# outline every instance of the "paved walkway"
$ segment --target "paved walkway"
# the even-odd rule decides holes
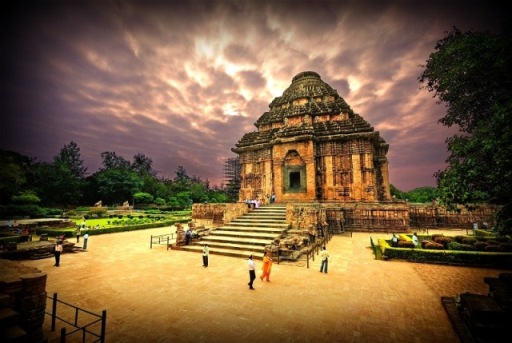
[[[53,267],[53,259],[26,261],[22,263],[47,273],[47,294],[58,293],[59,299],[97,313],[107,309],[107,342],[396,342],[460,342],[440,301],[440,296],[453,296],[465,292],[487,294],[487,286],[483,281],[484,276],[497,276],[503,270],[421,264],[395,261],[376,261],[371,251],[369,238],[391,237],[385,234],[356,233],[351,237],[334,236],[327,246],[331,256],[328,274],[319,273],[319,257],[307,268],[304,264],[273,264],[270,283],[255,280],[255,292],[248,289],[247,260],[238,258],[210,255],[210,267],[203,268],[200,254],[166,249],[165,245],[149,247],[150,236],[171,233],[175,228],[159,228],[147,230],[89,237],[88,252],[63,254],[60,268]],[[259,276],[262,262],[256,261]]]

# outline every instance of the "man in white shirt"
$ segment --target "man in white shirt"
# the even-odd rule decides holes
[[[253,283],[256,277],[255,270],[255,264],[253,260],[253,256],[251,255],[250,255],[248,260],[248,264],[249,274],[250,280],[248,284],[250,290],[254,290],[253,285]]]
[[[208,267],[208,261],[209,249],[207,244],[205,243],[203,248],[203,252],[202,256],[203,260],[203,267]]]
[[[328,273],[328,260],[329,254],[327,251],[325,246],[324,245],[321,254],[321,258],[322,260],[321,265],[320,272],[323,272]]]

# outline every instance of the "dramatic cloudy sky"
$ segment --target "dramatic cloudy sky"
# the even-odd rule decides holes
[[[224,159],[236,156],[230,151],[244,134],[256,130],[254,124],[275,97],[280,96],[298,72],[314,70],[343,97],[349,105],[375,128],[390,145],[389,158],[390,182],[403,191],[418,187],[435,185],[434,172],[443,168],[446,155],[445,138],[453,132],[436,123],[445,110],[416,80],[435,45],[454,25],[462,30],[498,30],[506,10],[492,1],[293,1],[194,0],[188,1],[41,1],[37,3],[18,2],[2,4],[0,148],[50,162],[65,144],[77,142],[90,175],[101,167],[101,152],[112,151],[130,161],[136,153],[142,153],[152,159],[154,168],[164,177],[174,178],[177,166],[183,166],[189,175],[209,179],[212,185],[221,185]]]

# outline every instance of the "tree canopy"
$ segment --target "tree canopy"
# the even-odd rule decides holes
[[[446,204],[456,204],[473,205],[484,202],[503,206],[497,217],[497,227],[501,230],[510,230],[512,222],[512,149],[512,123],[511,119],[512,107],[512,49],[511,22],[506,22],[499,34],[487,32],[462,32],[455,27],[435,45],[435,50],[430,56],[419,79],[420,83],[446,106],[446,113],[438,122],[447,127],[455,126],[460,131],[446,140],[448,152],[447,167],[435,173],[438,183],[438,197]]]

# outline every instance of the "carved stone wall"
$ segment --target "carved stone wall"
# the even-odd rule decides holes
[[[258,130],[244,135],[232,150],[239,155],[241,166],[241,187],[238,201],[261,199],[273,193],[277,196],[278,202],[319,202],[339,201],[348,202],[371,201],[391,201],[387,158],[388,146],[378,133],[338,95],[337,91],[323,81],[317,73],[309,71],[297,74],[292,80],[292,84],[284,91],[282,96],[276,98],[269,104],[270,110],[262,114],[255,124]]]

